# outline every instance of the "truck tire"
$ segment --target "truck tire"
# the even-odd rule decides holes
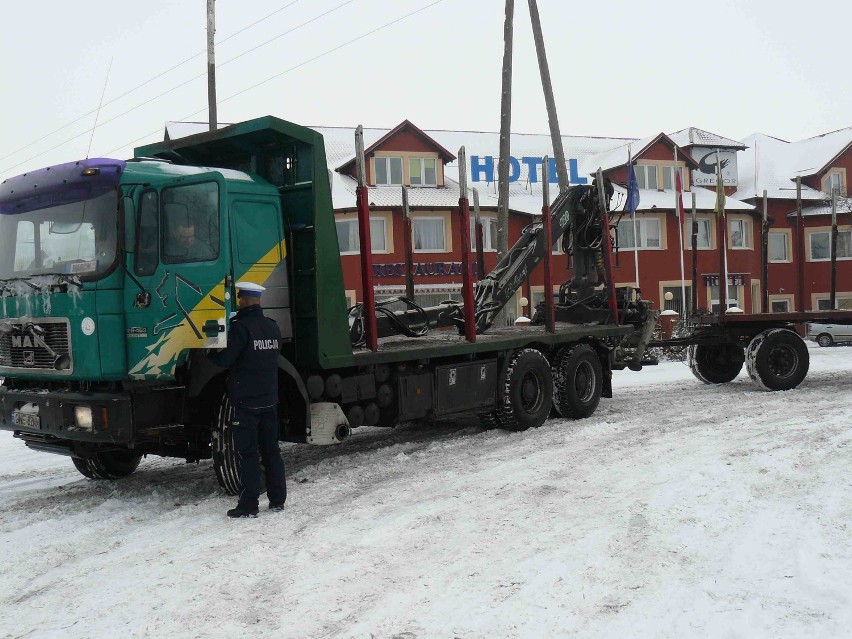
[[[220,487],[229,495],[239,495],[242,489],[241,483],[229,418],[231,407],[227,394],[224,394],[221,400],[216,422],[212,431],[212,451],[214,470]],[[266,489],[265,484],[265,470],[261,461],[261,477],[260,494],[264,493]]]
[[[134,472],[140,463],[142,456],[131,451],[110,451],[98,453],[93,458],[72,458],[72,462],[77,470],[86,477],[93,480],[114,480],[128,476]]]
[[[595,350],[589,344],[578,344],[562,348],[556,354],[551,368],[553,377],[553,405],[559,415],[566,418],[579,419],[592,415],[600,402],[603,378],[601,361]]]
[[[690,369],[695,377],[706,384],[722,384],[731,382],[737,377],[742,369],[745,359],[744,349],[737,344],[728,342],[719,344],[698,344],[690,347],[689,357]]]
[[[795,388],[804,380],[809,368],[809,356],[807,347],[801,337],[793,331],[785,328],[773,328],[758,334],[749,344],[746,355],[747,368],[749,376],[761,388],[768,391],[789,390]]]
[[[496,413],[499,427],[510,430],[520,431],[539,426],[547,419],[552,405],[553,391],[553,381],[549,363],[542,353],[535,349],[522,349],[511,354],[509,363],[498,385],[498,403]]]
[[[820,334],[817,338],[817,344],[821,347],[829,347],[833,345],[833,339],[831,335],[827,334]]]

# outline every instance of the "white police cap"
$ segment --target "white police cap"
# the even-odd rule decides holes
[[[238,291],[246,295],[255,296],[260,297],[266,289],[261,285],[250,282],[244,282],[237,282],[236,287]]]

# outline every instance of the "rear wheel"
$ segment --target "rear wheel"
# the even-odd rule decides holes
[[[695,377],[707,384],[721,384],[733,381],[738,375],[742,369],[745,359],[744,349],[736,343],[722,343],[720,344],[699,344],[690,347],[690,368]]]
[[[551,409],[553,394],[553,382],[549,363],[540,351],[533,349],[521,349],[512,354],[507,368],[498,387],[500,395],[496,412],[497,421],[502,428],[519,431],[540,426],[547,418]]]
[[[777,328],[767,330],[756,336],[749,344],[746,356],[749,376],[764,390],[772,391],[793,389],[801,383],[807,374],[809,367],[809,355],[806,345],[799,335],[789,329]]]
[[[114,480],[128,476],[134,472],[140,463],[142,455],[129,451],[110,451],[106,452],[96,453],[94,457],[86,458],[72,458],[73,463],[77,470],[87,478],[95,480]]]
[[[559,350],[555,355],[552,367],[553,379],[553,405],[560,416],[575,419],[585,418],[593,414],[600,401],[602,385],[602,368],[600,359],[594,349],[587,344],[577,344]]]
[[[827,334],[822,334],[818,336],[816,341],[820,347],[829,347],[833,345],[833,339],[831,335]]]

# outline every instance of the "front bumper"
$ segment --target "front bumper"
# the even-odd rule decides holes
[[[47,391],[31,389],[14,389],[0,386],[0,430],[8,430],[23,435],[87,442],[124,444],[131,441],[133,434],[132,403],[130,395],[126,393]],[[91,407],[91,429],[79,426],[75,418],[76,406]],[[22,410],[28,414],[38,416],[38,426],[13,423],[13,414]]]

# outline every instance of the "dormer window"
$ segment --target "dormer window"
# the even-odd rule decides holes
[[[648,164],[637,164],[635,167],[635,171],[638,187],[641,189],[657,189],[657,169],[656,165]]]
[[[403,185],[402,157],[375,157],[375,163],[376,185]]]
[[[674,190],[675,186],[674,173],[674,167],[670,165],[663,167],[663,190]],[[677,170],[681,178],[681,186],[683,190],[687,189],[684,177],[684,168],[679,166],[678,165]]]
[[[824,191],[827,193],[831,194],[835,192],[839,195],[845,195],[845,191],[843,187],[843,174],[838,171],[829,173],[825,178],[824,183],[825,184]]]
[[[421,158],[413,157],[409,159],[410,181],[411,186],[437,186],[437,162],[436,158]]]

